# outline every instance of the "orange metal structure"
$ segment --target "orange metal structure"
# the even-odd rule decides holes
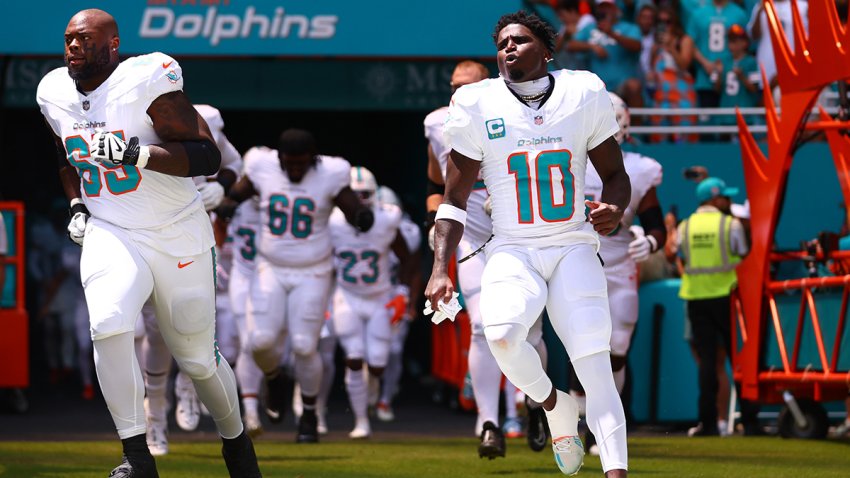
[[[841,342],[846,325],[845,319],[850,291],[850,275],[785,281],[772,280],[769,265],[784,260],[801,260],[805,254],[778,254],[774,252],[774,237],[793,155],[801,136],[807,131],[824,131],[833,157],[846,206],[850,212],[850,138],[841,132],[850,129],[850,122],[836,121],[821,109],[819,121],[807,121],[821,89],[829,84],[850,79],[850,26],[841,24],[833,0],[808,0],[809,34],[805,33],[795,0],[791,0],[794,32],[784,32],[772,0],[765,0],[764,4],[777,65],[778,82],[782,92],[779,111],[770,88],[764,88],[767,128],[767,158],[760,149],[739,112],[738,121],[746,183],[751,210],[752,250],[738,267],[738,289],[733,302],[733,343],[732,360],[735,380],[741,383],[741,397],[764,403],[774,403],[782,400],[782,392],[791,391],[795,395],[820,401],[840,399],[846,396],[850,385],[850,371],[837,369]],[[841,288],[841,305],[834,338],[829,340],[831,330],[824,330],[815,304],[818,296],[814,289]],[[782,330],[776,296],[790,290],[799,290],[801,299],[793,343],[790,351],[786,344],[787,331]],[[798,368],[798,364],[804,324],[808,315],[816,344],[819,367]],[[767,344],[768,326],[773,326],[782,366],[767,368],[762,365]],[[829,252],[818,256],[819,260],[843,260],[850,257],[848,252]],[[786,34],[794,35],[794,50],[789,47]]]
[[[25,302],[24,273],[25,269],[24,240],[24,208],[22,202],[0,202],[0,211],[4,216],[8,215],[14,218],[12,230],[6,230],[9,236],[10,252],[0,262],[0,267],[14,266],[14,276],[7,274],[6,281],[15,281],[14,305],[9,308],[0,307],[0,363],[0,388],[23,388],[29,385],[28,315],[25,308]]]

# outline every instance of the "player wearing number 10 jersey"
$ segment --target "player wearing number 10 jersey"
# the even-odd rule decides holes
[[[553,327],[564,344],[588,397],[588,424],[599,440],[602,466],[609,478],[626,476],[627,463],[625,417],[612,375],[609,353],[611,326],[604,273],[597,255],[600,234],[608,234],[617,227],[629,199],[630,187],[619,146],[613,136],[619,129],[611,103],[602,81],[592,73],[564,70],[548,73],[546,66],[554,50],[554,31],[536,16],[520,12],[501,17],[494,32],[500,77],[461,87],[453,97],[444,130],[452,150],[447,175],[445,196],[437,212],[434,268],[426,293],[432,304],[449,301],[454,290],[447,273],[449,258],[462,237],[467,199],[480,169],[491,197],[494,240],[486,247],[487,261],[482,278],[481,311],[484,335],[504,375],[533,400],[542,403],[550,426],[556,463],[565,475],[579,471],[584,453],[577,429],[579,407],[569,395],[554,388],[527,336],[545,306]],[[604,182],[600,201],[585,202],[583,189],[588,157]],[[586,223],[585,206],[591,208]]]
[[[279,422],[286,407],[288,390],[285,375],[279,368],[282,359],[280,344],[285,330],[289,336],[295,360],[295,375],[301,389],[303,409],[296,438],[298,442],[318,442],[317,419],[315,406],[321,383],[322,365],[317,348],[332,281],[332,246],[328,220],[335,205],[341,209],[349,222],[362,232],[368,231],[374,221],[372,210],[363,205],[349,186],[350,164],[342,158],[318,155],[314,138],[308,131],[290,129],[282,133],[278,150],[254,147],[245,154],[245,175],[233,186],[229,197],[238,202],[258,194],[261,221],[256,269],[251,284],[247,306],[248,346],[257,364],[267,377],[269,394],[265,410],[272,421]]]
[[[214,266],[212,228],[190,176],[214,174],[219,168],[220,155],[208,127],[182,92],[183,75],[177,62],[160,52],[119,61],[118,27],[113,17],[104,11],[91,9],[74,14],[65,31],[65,67],[52,71],[40,83],[37,95],[41,110],[54,133],[60,158],[60,175],[74,215],[68,229],[72,239],[82,246],[81,272],[89,313],[96,368],[101,388],[123,445],[124,460],[109,476],[116,478],[157,478],[156,464],[145,442],[144,388],[142,375],[133,351],[134,325],[144,303],[150,298],[156,309],[156,316],[161,334],[181,369],[191,378],[199,396],[215,420],[224,444],[222,451],[231,476],[260,477],[253,447],[241,424],[234,373],[215,352]]]

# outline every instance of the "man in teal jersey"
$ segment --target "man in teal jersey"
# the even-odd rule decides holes
[[[758,105],[761,91],[759,69],[755,58],[748,53],[749,39],[742,25],[735,24],[729,30],[728,37],[730,56],[723,61],[722,68],[717,76],[715,83],[716,88],[720,93],[720,107],[752,107]],[[718,124],[735,124],[736,120],[734,116],[728,116],[718,117]]]
[[[614,0],[599,0],[597,7],[598,23],[589,25],[579,31],[567,47],[568,51],[578,52],[589,51],[588,62],[589,69],[601,78],[609,90],[619,92],[629,106],[635,107],[642,106],[642,96],[638,65],[641,47],[641,31],[635,24],[620,20],[620,11]]]
[[[695,85],[699,107],[715,107],[719,105],[720,95],[713,87],[713,76],[721,74],[722,63],[731,56],[726,44],[726,40],[729,28],[733,25],[746,25],[747,15],[738,5],[726,0],[713,0],[713,2],[693,12],[687,27],[687,33],[694,41],[697,47],[695,54],[697,75]]]

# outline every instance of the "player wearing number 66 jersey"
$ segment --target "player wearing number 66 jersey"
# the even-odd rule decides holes
[[[254,147],[245,154],[245,174],[232,188],[229,197],[237,203],[258,194],[261,219],[256,269],[252,280],[247,306],[248,346],[257,364],[264,373],[268,382],[267,414],[272,421],[279,422],[287,405],[288,389],[285,376],[280,370],[281,356],[280,344],[284,331],[289,335],[295,364],[295,374],[302,393],[303,409],[296,438],[298,442],[318,442],[317,420],[315,406],[321,382],[322,367],[317,348],[332,281],[332,245],[328,222],[334,206],[340,207],[349,222],[362,232],[369,231],[374,221],[373,211],[361,203],[349,186],[349,163],[342,158],[318,155],[315,140],[310,132],[290,128],[281,134],[278,150]]]
[[[394,252],[401,262],[401,277],[409,285],[410,272],[409,263],[410,252],[399,230],[403,212],[396,206],[375,202],[377,183],[372,173],[364,167],[351,167],[351,187],[374,212],[375,222],[369,232],[363,233],[348,223],[340,210],[335,210],[331,217],[330,226],[336,265],[336,287],[333,297],[333,321],[334,329],[346,354],[345,382],[355,419],[355,427],[348,436],[352,438],[366,438],[372,433],[367,412],[367,381],[362,369],[364,364],[368,365],[368,375],[379,379],[387,365],[391,342],[391,319],[395,309],[392,303],[394,292],[391,280],[390,251]],[[410,293],[401,293],[406,298]]]
[[[566,348],[588,397],[588,423],[601,445],[602,468],[609,477],[626,476],[627,463],[625,415],[612,377],[609,350],[611,327],[603,268],[597,256],[600,234],[608,234],[617,227],[630,197],[630,187],[619,146],[613,136],[619,129],[608,94],[601,80],[593,73],[567,70],[546,72],[554,49],[554,31],[536,16],[521,11],[500,17],[494,33],[500,77],[461,87],[453,97],[444,130],[451,148],[444,199],[437,212],[434,268],[426,292],[432,304],[451,300],[454,290],[447,273],[449,259],[463,235],[467,201],[480,170],[492,201],[494,240],[486,247],[487,259],[482,278],[481,311],[484,335],[504,375],[532,399],[543,404],[553,439],[554,458],[561,472],[573,475],[581,466],[584,453],[578,434],[578,407],[573,398],[553,387],[527,334],[545,307],[553,327]],[[600,201],[584,202],[584,180],[589,158],[604,182]]]
[[[144,303],[151,298],[161,334],[181,369],[191,378],[199,396],[215,420],[224,444],[223,454],[231,476],[260,477],[252,445],[241,424],[233,371],[215,352],[214,264],[212,228],[191,177],[216,173],[221,157],[207,125],[182,92],[182,71],[176,61],[160,52],[119,61],[119,30],[113,17],[102,10],[82,10],[72,17],[65,31],[65,67],[46,74],[37,91],[38,103],[55,136],[60,160],[60,175],[74,215],[68,230],[73,240],[82,245],[81,276],[88,305],[96,368],[101,388],[123,444],[124,461],[109,475],[116,478],[157,478],[156,464],[145,443],[144,386],[141,372],[134,354],[134,325]]]

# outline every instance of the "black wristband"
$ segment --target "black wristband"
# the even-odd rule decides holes
[[[73,219],[73,216],[80,212],[82,212],[89,216],[91,215],[89,211],[86,206],[82,203],[77,203],[73,205],[72,205],[69,210],[69,214]]]

